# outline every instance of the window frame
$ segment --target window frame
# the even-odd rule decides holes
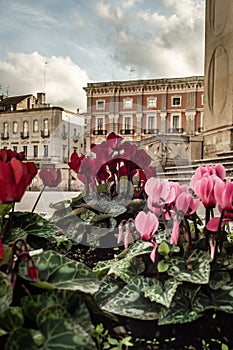
[[[99,99],[101,100],[97,100],[96,103],[96,110],[105,110],[105,100],[103,99]],[[103,107],[100,106],[100,104],[103,104]]]
[[[147,108],[156,108],[157,106],[157,97],[151,96],[152,97],[147,97]],[[149,102],[151,101],[153,100],[155,102],[152,104]]]
[[[133,109],[133,98],[124,98],[123,101],[123,109],[126,110]]]
[[[182,96],[176,95],[177,96],[172,96],[171,99],[171,106],[174,107],[181,107],[182,103]],[[180,104],[179,102],[179,104],[175,104],[174,101],[175,99],[179,99]]]

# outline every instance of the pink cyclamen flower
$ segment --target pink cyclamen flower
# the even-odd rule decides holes
[[[160,213],[160,208],[161,208],[166,204],[172,203],[175,200],[176,196],[176,192],[174,187],[170,187],[170,184],[168,180],[162,180],[162,181],[156,178],[152,177],[146,182],[145,187],[145,192],[146,192],[148,196],[147,205],[148,203],[148,208],[157,215],[161,214]]]
[[[233,181],[232,183],[230,179],[228,179],[225,184],[223,180],[216,181],[216,183],[214,189],[214,191],[215,197],[219,207],[220,211],[224,209],[227,211],[232,212],[233,212]]]
[[[193,176],[190,183],[190,187],[194,190],[195,184],[204,177],[208,177],[212,175],[215,175],[222,180],[224,179],[226,175],[226,171],[224,166],[222,164],[218,164],[216,165],[212,165],[202,166],[198,167]]]
[[[158,229],[159,223],[158,218],[151,212],[146,213],[142,211],[140,212],[139,212],[135,219],[135,226],[137,230],[140,234],[142,240],[150,241],[154,238],[156,230]]]
[[[196,194],[206,208],[214,208],[216,204],[216,200],[214,190],[216,182],[220,179],[215,175],[210,175],[212,176],[204,177],[195,183],[194,188],[194,190]]]
[[[180,193],[177,197],[175,205],[176,210],[176,214],[174,218],[173,225],[172,233],[170,238],[170,242],[171,244],[175,244],[177,245],[179,237],[180,231],[180,223],[184,216],[188,216],[192,214],[197,211],[197,210],[199,206],[200,202],[199,198],[195,203],[192,195],[186,192],[186,189],[185,191]]]

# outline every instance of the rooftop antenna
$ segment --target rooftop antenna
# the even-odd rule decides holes
[[[44,91],[46,94],[46,90],[47,78],[47,73],[46,75],[47,71],[46,72],[48,62],[46,61],[44,64]]]
[[[134,70],[136,69],[132,68],[130,70],[129,76],[131,81],[132,75],[132,73],[136,71]]]

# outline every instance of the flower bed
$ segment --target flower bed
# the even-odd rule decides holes
[[[54,214],[49,221],[34,213],[35,205],[31,212],[14,212],[14,203],[20,200],[27,186],[35,175],[36,170],[33,164],[25,162],[21,154],[7,150],[0,150],[0,216],[1,220],[0,265],[0,336],[3,349],[36,349],[65,348],[85,350],[98,349],[219,349],[226,350],[232,348],[231,325],[233,309],[232,281],[233,263],[233,251],[231,223],[233,219],[233,183],[227,179],[224,167],[220,164],[198,168],[191,181],[189,186],[156,178],[156,171],[145,151],[138,149],[115,134],[110,134],[103,144],[91,147],[95,157],[89,158],[73,153],[69,164],[85,187],[85,191],[74,200],[54,203]],[[45,186],[57,186],[61,180],[59,170],[42,169],[39,174]],[[197,214],[200,204],[206,209],[203,222]],[[12,190],[7,196],[3,189],[3,185]],[[6,170],[8,183],[3,176]]]

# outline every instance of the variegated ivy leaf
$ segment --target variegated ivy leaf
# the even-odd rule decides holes
[[[101,193],[94,192],[85,197],[85,202],[93,209],[98,212],[108,214],[114,217],[124,213],[126,211],[126,207],[124,205],[120,204],[117,198],[112,200],[109,199],[105,194]]]
[[[85,300],[84,295],[73,291],[65,290],[52,290],[44,292],[46,293],[27,296],[22,298],[21,301],[22,309],[27,318],[35,322],[38,314],[42,309],[55,305],[59,305],[64,307],[69,313],[76,322],[87,330],[88,332],[92,330],[92,326],[89,312],[86,305],[84,301]]]
[[[46,251],[34,257],[34,260],[39,272],[38,281],[34,284],[42,286],[39,282],[47,282],[43,286],[48,288],[78,291],[91,294],[95,293],[98,289],[100,283],[97,278],[93,271],[84,264],[67,258],[65,256],[53,251]],[[28,279],[27,271],[24,261],[20,265],[20,270],[19,272],[22,277]]]
[[[0,311],[0,315],[7,310],[7,309],[11,303],[13,298],[13,289],[11,286],[11,284],[9,279],[7,275],[0,271]]]
[[[16,306],[14,307],[9,307],[9,308],[5,310],[5,312],[0,315],[0,327],[9,332],[10,332],[15,328],[23,326],[24,322],[24,316],[21,307]]]
[[[209,253],[204,251],[194,251],[188,259],[185,259],[181,257],[172,257],[169,261],[169,268],[167,274],[173,277],[179,281],[184,281],[193,283],[198,284],[206,284],[209,282],[211,258]]]
[[[151,243],[151,242],[139,240],[132,245],[130,247],[127,252],[126,257],[129,258],[138,256],[146,254],[150,254],[152,252],[153,246]],[[120,256],[121,255],[118,255],[118,259]]]
[[[37,323],[41,333],[37,332],[37,335],[30,329],[21,328],[17,328],[12,332],[7,341],[5,348],[7,350],[13,349],[18,350],[26,349],[29,350],[34,350],[38,348],[36,344],[38,344],[41,350],[62,349],[96,350],[96,346],[90,335],[68,315],[65,309],[58,305],[54,305],[46,308],[40,311],[37,317]],[[38,342],[38,337],[41,338],[39,343]],[[37,336],[37,340],[34,338]],[[40,342],[42,338],[43,342]]]
[[[49,221],[43,218],[39,215],[35,213],[25,212],[14,212],[9,214],[9,218],[4,218],[3,233],[2,231],[3,239],[4,243],[8,243],[15,240],[17,231],[19,235],[18,229],[22,231],[22,233],[26,231],[26,235],[30,235],[29,234],[44,238],[52,242],[56,242],[55,235],[61,232],[59,228]],[[23,235],[25,238],[25,233]]]
[[[132,257],[130,258],[126,257],[126,258],[119,260],[114,260],[114,262],[111,266],[108,272],[108,275],[112,275],[112,274],[120,278],[126,283],[130,282],[132,278],[136,277],[145,270],[145,266],[144,262],[136,257]]]
[[[144,295],[145,290],[149,288],[153,282],[154,279],[147,277],[145,278],[141,276],[133,279],[117,293],[113,297],[108,299],[107,303],[102,306],[103,309],[109,312],[119,315],[138,319],[147,320],[154,320],[158,319],[158,315],[160,310],[160,305],[150,301],[147,297],[146,299]]]
[[[216,262],[216,266],[218,270],[224,270],[228,271],[233,269],[233,256],[226,256],[228,255],[225,256],[217,257]]]
[[[36,350],[37,348],[36,344],[34,341],[32,334],[31,329],[21,328],[23,327],[18,327],[13,330],[10,334],[8,339],[7,340],[5,345],[4,350],[13,350],[11,349],[18,350],[26,349],[31,350]],[[45,348],[41,348],[39,349],[43,349]]]
[[[177,281],[173,279],[170,279],[165,281],[164,286],[160,281],[156,280],[154,286],[152,286],[145,290],[145,297],[147,297],[152,301],[156,302],[165,306],[168,308],[170,307],[171,303],[176,292],[178,285],[182,283]]]
[[[229,313],[233,313],[233,282],[229,283],[217,290],[213,290],[209,288],[205,291],[205,293],[201,290],[198,294],[194,301],[193,306],[194,304],[194,309],[198,311],[198,312],[202,312],[208,309],[214,308],[215,309]]]
[[[96,350],[96,346],[90,335],[78,324],[71,319],[64,308],[58,305],[55,305],[42,310],[37,317],[37,323],[41,331],[44,335],[46,339],[42,348],[40,348],[44,350],[55,349],[67,349],[92,350]]]
[[[171,304],[169,308],[164,307],[160,312],[158,324],[161,325],[182,323],[191,322],[202,316],[203,315],[194,310],[192,306],[192,302],[200,287],[201,286],[196,286],[192,284],[186,285],[182,284],[181,286],[178,286],[177,290]]]
[[[95,295],[95,298],[100,307],[101,307],[108,303],[108,301],[112,299],[124,286],[124,283],[120,282],[120,281],[115,279],[115,278],[108,277],[108,278],[103,279],[99,287],[99,289]]]
[[[211,271],[209,285],[211,289],[216,290],[221,288],[228,284],[231,280],[231,276],[229,272],[223,271],[213,271],[212,273]]]

